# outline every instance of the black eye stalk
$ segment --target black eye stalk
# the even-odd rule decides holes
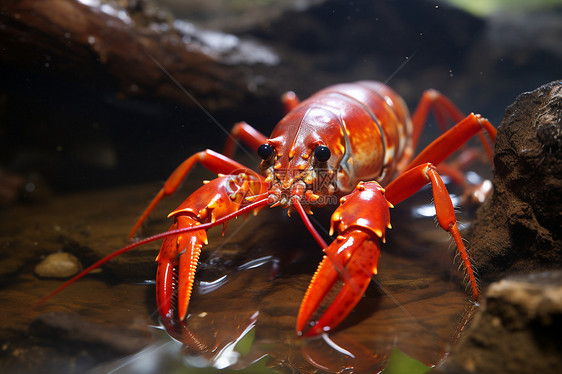
[[[258,156],[264,160],[266,161],[270,159],[273,155],[274,151],[272,147],[268,144],[263,144],[261,145],[260,145],[257,151]]]
[[[324,145],[319,145],[314,151],[314,155],[316,160],[320,162],[326,162],[330,159],[331,155],[331,151],[328,147]]]

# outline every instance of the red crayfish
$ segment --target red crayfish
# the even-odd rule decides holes
[[[460,235],[452,202],[436,167],[476,134],[480,136],[491,158],[492,151],[483,134],[487,133],[493,143],[496,131],[489,121],[476,114],[465,116],[446,98],[435,90],[425,91],[412,117],[400,96],[380,82],[363,81],[355,83],[335,85],[324,89],[302,102],[291,92],[284,95],[283,100],[287,113],[268,138],[243,122],[235,125],[225,146],[225,155],[209,150],[196,153],[184,161],[171,175],[130,232],[131,239],[162,197],[173,194],[197,162],[220,176],[203,185],[168,216],[175,219],[169,231],[134,243],[101,260],[64,284],[47,297],[52,296],[109,259],[144,243],[164,238],[157,260],[156,292],[158,309],[162,320],[171,323],[185,320],[201,248],[207,243],[206,230],[240,215],[268,206],[280,206],[297,213],[326,253],[305,294],[298,314],[296,330],[299,335],[315,335],[332,330],[345,318],[360,300],[377,268],[381,241],[385,241],[385,230],[390,227],[390,208],[412,195],[426,184],[431,184],[438,221],[441,227],[452,235],[466,273],[474,301],[478,300],[478,286],[471,262]],[[307,213],[336,201],[341,197],[339,206],[332,215],[330,234],[338,233],[331,244],[327,245],[308,220]],[[448,116],[457,124],[441,135],[412,160],[415,148],[430,110],[441,125]],[[231,159],[237,139],[256,151],[262,160],[259,174]],[[344,283],[329,306],[321,306],[338,281]]]

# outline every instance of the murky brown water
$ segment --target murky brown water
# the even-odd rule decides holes
[[[73,252],[86,263],[127,243],[125,234],[158,187],[154,184],[58,197],[41,206],[21,206],[4,211],[0,220],[2,231],[3,316],[0,325],[4,340],[2,366],[40,372],[50,367],[75,372],[98,366],[97,372],[140,372],[139,365],[147,372],[158,372],[182,365],[245,368],[260,359],[280,372],[375,372],[383,368],[392,350],[397,348],[428,365],[435,365],[449,350],[464,322],[464,317],[471,306],[470,297],[464,290],[455,268],[447,234],[436,228],[432,218],[412,218],[412,210],[430,201],[430,195],[423,193],[402,207],[392,210],[393,229],[389,231],[381,256],[378,275],[361,302],[336,331],[323,338],[299,339],[295,332],[296,315],[303,295],[322,254],[296,216],[289,219],[281,209],[264,210],[256,217],[229,223],[225,236],[221,238],[219,228],[213,229],[203,255],[185,329],[176,330],[174,336],[185,343],[185,348],[152,326],[157,326],[153,284],[142,282],[155,278],[154,260],[159,243],[148,245],[108,264],[101,273],[88,276],[38,308],[31,305],[59,285],[57,280],[41,280],[33,275],[33,268],[42,255],[62,249]],[[78,315],[78,325],[87,327],[73,335],[74,327],[45,335],[32,321],[56,310],[62,319]],[[100,326],[143,341],[129,350],[116,348],[106,355],[97,354],[100,345],[118,345],[113,338],[83,337]],[[181,194],[158,207],[145,234],[165,230],[170,223],[163,218],[183,198]],[[318,220],[326,228],[330,214],[316,214]],[[197,187],[200,176],[190,178]],[[149,346],[135,354],[147,341]]]

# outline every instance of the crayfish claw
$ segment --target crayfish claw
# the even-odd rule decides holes
[[[372,240],[370,234],[360,230],[355,230],[344,236],[343,240],[336,240],[325,250],[326,254],[313,277],[302,302],[297,319],[297,333],[302,336],[312,336],[321,334],[332,330],[350,313],[362,297],[376,269],[380,252],[378,240]]]
[[[202,229],[193,232],[182,234],[173,235],[166,238],[163,243],[159,254],[157,258],[158,268],[156,280],[157,298],[157,303],[160,314],[164,319],[172,320],[176,310],[178,319],[181,321],[185,319],[194,282],[198,261],[203,245],[207,243],[206,231]],[[182,227],[193,226],[198,222],[193,218],[189,216],[179,216],[170,229],[173,230]]]
[[[330,233],[338,232],[337,238],[324,251],[326,255],[315,273],[303,299],[297,319],[297,334],[311,336],[332,330],[351,312],[363,295],[373,275],[377,274],[377,268],[380,251],[380,240],[384,240],[386,227],[388,228],[390,219],[389,204],[384,195],[384,190],[377,182],[360,182],[351,194],[341,198],[340,205],[332,215]]]
[[[246,213],[245,208],[259,209],[267,204],[264,199],[251,202],[246,197],[258,196],[265,187],[259,178],[242,174],[221,176],[203,185],[197,190],[177,208],[168,215],[176,220],[169,229],[170,235],[165,238],[157,258],[158,268],[156,281],[157,303],[160,315],[166,323],[172,323],[184,321],[187,315],[188,307],[194,283],[198,263],[202,247],[208,243],[207,236],[207,231],[210,227],[223,224],[223,235],[227,224],[227,219]],[[233,195],[233,190],[238,192]]]
[[[175,282],[174,265],[172,257],[168,256],[169,251],[173,250],[173,237],[167,237],[162,244],[161,250],[156,260],[158,263],[156,278],[156,301],[159,313],[165,320],[172,320],[174,313],[173,301],[175,300]]]
[[[195,278],[198,262],[202,247],[206,242],[206,232],[204,230],[194,232],[187,242],[187,247],[185,253],[181,254],[180,257],[178,273],[178,293],[177,297],[178,309],[178,317],[180,321],[184,320],[186,316]]]

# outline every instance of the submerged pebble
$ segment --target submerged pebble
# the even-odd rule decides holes
[[[50,278],[67,278],[76,274],[82,270],[82,266],[78,259],[74,255],[64,252],[57,252],[49,255],[38,264],[36,266],[34,271],[39,277]]]

